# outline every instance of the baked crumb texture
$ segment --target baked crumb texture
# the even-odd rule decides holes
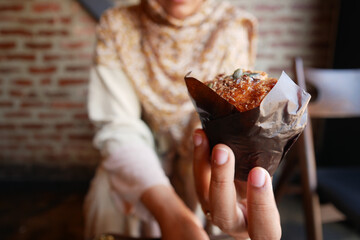
[[[222,74],[217,75],[214,80],[204,82],[206,85],[227,101],[236,107],[240,112],[244,112],[250,110],[259,106],[264,98],[268,93],[274,87],[277,82],[277,78],[269,78],[267,72],[245,70],[241,69],[237,69],[232,75],[228,75]]]

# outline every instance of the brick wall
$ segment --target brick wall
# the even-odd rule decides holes
[[[0,165],[40,165],[65,167],[70,166],[94,166],[98,160],[98,153],[93,149],[91,141],[93,134],[93,129],[87,118],[86,107],[86,98],[89,68],[91,65],[95,40],[94,33],[95,23],[76,1],[70,0],[55,1],[33,0],[1,0],[0,5]]]
[[[86,97],[88,78],[88,71],[91,64],[95,39],[94,34],[95,23],[75,0],[1,0],[0,5],[0,165],[16,165],[27,166],[36,165],[62,167],[75,166],[94,166],[98,161],[99,154],[93,149],[91,141],[94,132],[87,118],[86,107]],[[235,3],[252,12],[258,17],[260,24],[260,40],[256,68],[267,71],[274,76],[279,76],[281,70],[290,71],[291,59],[296,55],[304,56],[306,65],[319,66],[326,66],[331,58],[330,52],[331,48],[331,11],[333,7],[329,1],[307,0],[250,0],[231,0]]]

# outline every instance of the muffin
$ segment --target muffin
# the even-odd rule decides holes
[[[200,81],[186,74],[185,80],[189,95],[199,116],[203,128],[208,138],[211,150],[217,144],[222,143],[227,145],[233,150],[235,157],[235,180],[247,181],[248,174],[252,168],[259,166],[265,168],[272,176],[288,151],[306,126],[307,120],[307,105],[311,96],[298,86],[283,72],[279,79],[268,77],[267,73],[262,71],[253,71],[238,69],[232,75],[218,74],[212,81]]]

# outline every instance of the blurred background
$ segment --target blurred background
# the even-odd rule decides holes
[[[113,5],[124,5],[133,4],[138,1],[126,0],[103,1],[49,0],[0,0],[0,195],[0,239],[82,239],[82,202],[90,180],[99,161],[99,153],[91,146],[94,130],[87,117],[86,104],[88,78],[93,56],[95,43],[95,28],[98,17],[103,10]],[[273,77],[279,77],[282,70],[294,77],[292,66],[294,57],[299,56],[303,58],[306,66],[326,68],[360,68],[358,25],[359,0],[230,0],[235,4],[253,13],[259,19],[259,38],[257,59],[255,69],[266,71]],[[341,146],[346,148],[346,158],[350,163],[341,161],[342,164],[351,164],[360,160],[355,151],[358,147],[359,119],[355,118],[348,122],[331,121],[326,126],[324,147],[316,152],[320,164],[338,164],[344,153],[335,150]],[[300,196],[293,194],[283,199],[279,204],[283,225],[283,239],[305,239]],[[324,239],[360,239],[359,231],[344,221],[324,225]]]

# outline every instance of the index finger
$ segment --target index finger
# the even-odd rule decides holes
[[[244,215],[242,211],[238,206],[237,201],[237,196],[234,181],[235,158],[231,149],[227,146],[223,144],[219,144],[214,147],[212,155],[210,191],[210,200],[212,220],[214,224],[220,227],[224,232],[231,233],[242,233],[246,228],[246,224]]]

